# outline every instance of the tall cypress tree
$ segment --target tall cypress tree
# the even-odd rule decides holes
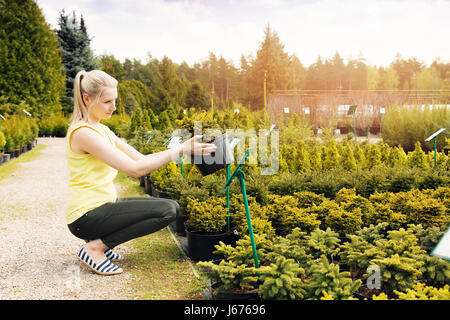
[[[9,103],[20,104],[22,100],[29,106],[28,110],[35,116],[47,116],[61,110],[60,102],[64,89],[64,76],[61,72],[61,58],[58,48],[58,41],[55,33],[46,22],[41,10],[34,0],[0,0],[0,96],[5,96]]]
[[[62,10],[58,19],[59,28],[56,32],[59,40],[62,53],[63,69],[66,75],[65,92],[62,103],[64,113],[69,115],[73,110],[73,82],[76,75],[80,70],[90,71],[98,67],[94,58],[90,45],[91,40],[88,35],[85,22],[82,16],[79,23],[74,11],[71,16],[67,15],[64,10]]]

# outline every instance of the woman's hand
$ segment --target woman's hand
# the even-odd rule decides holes
[[[207,155],[211,153],[216,151],[216,145],[207,143],[202,143],[198,142],[202,137],[201,135],[197,135],[193,137],[184,142],[180,145],[179,155]]]

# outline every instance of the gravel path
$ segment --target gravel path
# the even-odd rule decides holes
[[[21,300],[52,299],[130,299],[131,293],[127,286],[131,276],[126,270],[121,274],[109,277],[96,275],[77,260],[76,254],[83,241],[73,236],[68,229],[65,220],[65,212],[68,195],[67,185],[68,177],[68,168],[65,156],[64,138],[38,138],[38,144],[48,145],[37,159],[22,164],[11,176],[0,181],[0,299],[16,299]],[[126,246],[116,248],[118,253],[126,252]]]

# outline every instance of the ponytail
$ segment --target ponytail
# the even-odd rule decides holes
[[[89,110],[83,98],[83,94],[87,94],[92,100],[95,103],[101,96],[105,87],[116,87],[118,81],[106,73],[100,70],[94,70],[87,72],[84,70],[80,70],[77,74],[74,80],[74,86],[73,90],[74,98],[74,106],[72,115],[70,121],[70,125],[74,124],[80,121],[89,121]]]

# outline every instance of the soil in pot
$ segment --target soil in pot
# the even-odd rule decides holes
[[[220,233],[211,233],[197,232],[186,227],[186,235],[188,246],[189,258],[195,261],[208,261],[213,260],[219,258],[216,254],[212,253],[216,250],[214,246],[219,244],[220,240],[225,243],[230,234],[226,232]]]
[[[372,300],[372,296],[380,294],[382,292],[381,289],[369,289],[365,283],[362,283],[360,287],[353,295],[354,297],[358,299],[363,300],[367,299],[368,300]]]
[[[258,294],[258,289],[255,289],[251,291],[233,291],[221,292],[216,290],[217,286],[217,284],[212,284],[211,287],[212,294],[212,298],[215,300],[261,300],[261,299]]]

